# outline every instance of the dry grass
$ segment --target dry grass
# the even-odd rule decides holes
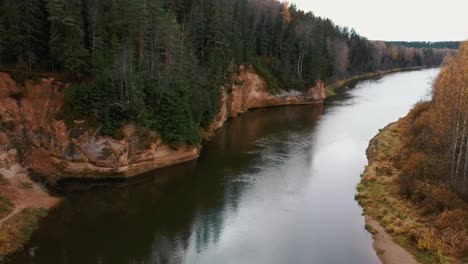
[[[403,133],[405,119],[391,125],[385,129],[372,141],[368,151],[370,163],[366,169],[358,189],[357,198],[367,214],[375,218],[397,242],[408,250],[422,263],[468,263],[468,204],[441,183],[431,182],[416,179],[407,187],[411,189],[411,197],[402,193],[400,181],[401,171],[397,166],[404,141],[400,138]],[[412,159],[418,159],[422,157],[416,156]]]
[[[40,219],[46,215],[46,210],[42,209],[30,208],[26,208],[19,212],[2,224],[0,231],[0,256],[6,256],[22,248],[25,243],[29,239],[33,232],[37,227]]]

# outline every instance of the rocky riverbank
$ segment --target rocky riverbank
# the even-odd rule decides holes
[[[135,176],[153,170],[189,161],[198,158],[201,146],[184,146],[174,147],[163,143],[157,133],[128,124],[123,127],[122,131],[124,135],[121,140],[97,135],[97,129],[84,120],[74,120],[71,127],[58,117],[61,108],[65,104],[66,90],[70,88],[68,84],[49,78],[29,80],[19,84],[8,74],[0,72],[0,258],[18,250],[27,242],[41,217],[46,215],[47,211],[59,203],[60,199],[49,195],[46,188],[37,182],[31,180],[30,176],[52,186],[58,181],[69,178],[123,178]],[[283,91],[273,94],[268,91],[266,83],[252,68],[242,66],[232,87],[223,87],[220,110],[210,127],[201,132],[207,141],[229,118],[233,118],[251,109],[266,107],[322,103],[327,95],[323,83],[319,82],[307,92]]]
[[[164,143],[157,133],[128,124],[122,128],[123,138],[117,139],[96,135],[97,129],[85,120],[73,120],[73,125],[68,125],[56,117],[64,103],[65,91],[70,88],[68,84],[58,82],[52,79],[30,80],[19,86],[8,74],[0,73],[0,111],[3,143],[10,149],[23,153],[21,160],[28,169],[45,178],[50,184],[65,178],[102,178],[129,177],[153,170],[193,160],[199,156],[201,146],[182,146],[174,147]],[[319,81],[316,86],[303,93],[295,91],[281,91],[272,95],[268,90],[266,83],[252,68],[242,66],[232,87],[222,87],[222,93],[220,111],[211,126],[202,132],[206,140],[229,118],[233,118],[251,109],[284,105],[292,105],[322,103],[326,96],[325,86]]]

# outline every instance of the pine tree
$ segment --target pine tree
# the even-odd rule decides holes
[[[2,20],[2,30],[5,32],[1,35],[4,43],[4,51],[8,50],[7,55],[7,59],[16,61],[19,64],[29,70],[38,65],[43,60],[47,60],[48,50],[47,40],[48,36],[48,31],[46,25],[45,15],[43,11],[43,1],[11,0],[6,0],[0,5]]]
[[[83,77],[93,81],[86,85],[81,85],[72,102],[74,111],[83,115],[87,113],[104,125],[102,132],[111,135],[122,124],[131,120],[142,126],[155,130],[166,140],[179,144],[186,143],[195,144],[199,139],[198,128],[208,126],[219,107],[220,85],[229,85],[239,65],[252,63],[258,73],[264,77],[272,91],[283,89],[306,89],[320,79],[326,81],[368,71],[424,64],[430,65],[440,63],[446,53],[436,49],[428,49],[436,46],[429,43],[414,43],[405,45],[421,45],[429,48],[413,50],[403,46],[372,42],[358,35],[355,31],[337,27],[330,21],[299,10],[295,6],[273,0],[260,1],[242,0],[4,0],[0,2],[0,63],[9,67],[40,71],[53,71],[66,73],[72,77]]]
[[[87,61],[88,53],[84,46],[84,32],[83,32],[80,14],[81,6],[80,1],[76,0],[71,1],[57,0],[48,0],[47,9],[49,14],[50,28],[51,35],[50,40],[50,49],[57,66],[66,71],[72,73],[81,73],[87,71]]]

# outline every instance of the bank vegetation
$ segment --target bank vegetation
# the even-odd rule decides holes
[[[460,47],[459,54],[446,60],[433,88],[433,97],[432,101],[418,103],[408,116],[384,129],[371,143],[368,152],[369,162],[358,190],[357,198],[363,206],[366,214],[376,219],[393,237],[398,242],[415,255],[421,263],[468,263],[468,257],[468,106],[468,43],[464,42]]]

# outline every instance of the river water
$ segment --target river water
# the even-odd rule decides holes
[[[129,181],[97,184],[69,184],[66,189],[68,199],[65,204],[51,213],[41,224],[24,250],[13,257],[11,263],[32,264],[76,263],[83,264],[156,263],[246,263],[261,264],[290,263],[322,263],[371,264],[380,262],[372,247],[372,236],[365,230],[362,209],[354,199],[360,176],[367,162],[365,151],[369,141],[381,128],[405,115],[417,101],[428,98],[431,84],[438,72],[438,68],[419,71],[392,74],[377,80],[363,81],[322,106],[285,107],[256,110],[228,122],[204,148],[199,160],[148,174]]]

